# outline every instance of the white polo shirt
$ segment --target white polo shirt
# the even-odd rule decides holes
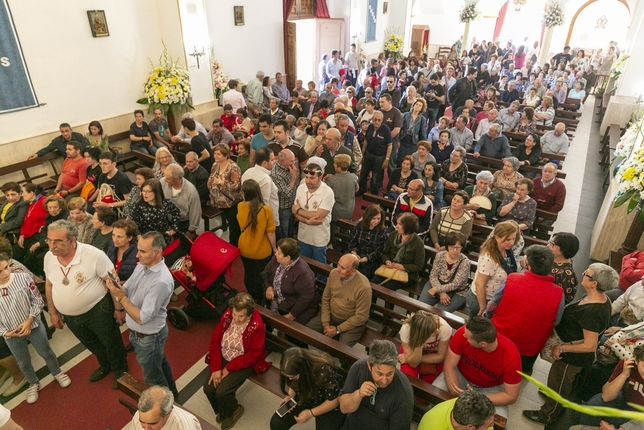
[[[335,202],[333,190],[329,186],[322,182],[317,190],[313,193],[309,192],[306,184],[302,184],[297,188],[296,199],[303,210],[315,212],[320,208],[329,211],[322,224],[318,225],[310,225],[300,222],[298,232],[298,240],[310,245],[318,247],[327,246],[330,239],[330,225],[333,206]]]
[[[63,315],[76,316],[84,314],[97,304],[108,292],[104,279],[108,272],[114,269],[114,265],[104,252],[90,245],[78,242],[75,254],[69,265],[65,266],[59,263],[58,258],[48,251],[44,260],[44,268],[47,280],[52,283],[52,299],[57,310]],[[70,285],[62,285],[66,273]]]

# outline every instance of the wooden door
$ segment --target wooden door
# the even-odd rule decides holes
[[[286,71],[287,77],[286,82],[288,88],[294,88],[297,77],[297,54],[296,45],[297,41],[296,36],[296,22],[287,22],[287,67]]]

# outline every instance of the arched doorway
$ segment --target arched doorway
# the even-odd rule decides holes
[[[583,48],[592,48],[605,47],[611,39],[622,43],[626,35],[629,28],[624,23],[630,23],[631,19],[630,8],[625,0],[589,0],[579,8],[571,20],[565,44],[576,47]],[[607,3],[611,3],[609,8]]]

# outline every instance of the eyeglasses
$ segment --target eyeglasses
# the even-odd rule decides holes
[[[377,386],[375,390],[373,393],[370,397],[370,403],[371,405],[375,405],[377,390]]]
[[[306,175],[317,176],[315,175],[320,176],[322,172],[318,170],[310,170],[304,169],[303,172]]]
[[[553,239],[549,239],[551,240],[548,240],[547,244],[550,245],[555,246],[556,244],[554,240]]]
[[[52,240],[47,238],[45,241],[48,245],[59,245],[69,240],[67,239],[58,239]]]
[[[447,247],[450,249],[459,250],[463,249],[462,248],[462,246],[458,245],[452,245]]]
[[[388,81],[388,83],[394,83],[394,81]]]
[[[155,193],[151,190],[147,189],[143,189],[141,192],[145,194]]]
[[[588,269],[582,273],[583,276],[588,278],[591,281],[595,281],[595,280],[592,275],[587,274]]]

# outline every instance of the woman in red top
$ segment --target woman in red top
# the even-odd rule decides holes
[[[23,199],[29,205],[20,230],[18,241],[13,250],[13,258],[22,262],[27,251],[34,244],[39,241],[37,234],[45,224],[45,219],[48,213],[44,205],[45,196],[42,193],[42,188],[38,185],[31,183],[23,184],[21,195]]]
[[[223,125],[229,132],[233,133],[235,130],[235,126],[241,125],[241,121],[233,112],[232,104],[225,104],[224,107],[224,113],[219,117],[222,121]]]
[[[258,311],[254,309],[254,300],[248,293],[240,293],[229,300],[229,308],[223,315],[213,334],[208,355],[211,377],[204,387],[204,392],[216,414],[216,421],[221,424],[222,430],[227,430],[234,426],[244,412],[243,406],[239,405],[235,396],[236,391],[253,372],[259,374],[270,368],[270,363],[265,361],[267,354],[265,346],[265,329],[261,316]]]

